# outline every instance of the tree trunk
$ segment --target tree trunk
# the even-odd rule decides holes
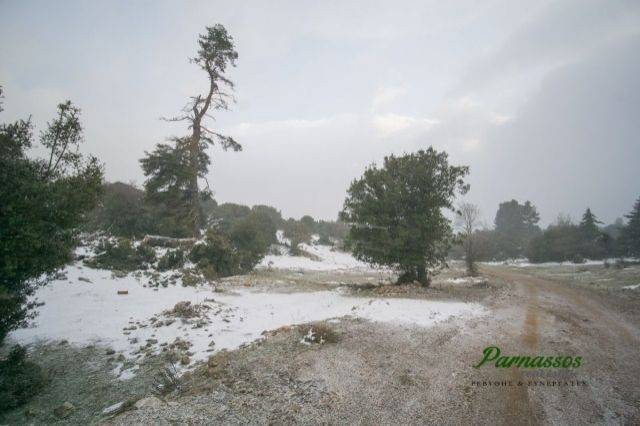
[[[430,283],[429,277],[426,268],[427,267],[423,264],[416,266],[416,269],[417,281],[421,283],[421,285],[425,287],[429,287]]]
[[[217,87],[214,76],[213,71],[207,68],[210,86],[209,91],[203,105],[199,110],[196,103],[194,107],[194,117],[192,123],[192,135],[190,143],[190,160],[192,169],[189,187],[191,194],[191,206],[190,211],[192,222],[193,237],[197,239],[200,237],[200,203],[198,183],[198,162],[200,151],[200,142],[202,134],[201,123],[207,112],[211,104],[212,97]]]
[[[190,183],[189,181],[190,203],[190,216],[192,223],[192,230],[193,238],[198,239],[200,236],[200,207],[199,198],[198,175],[199,142],[201,137],[200,120],[196,120],[193,124],[193,130],[189,148],[191,172]]]
[[[468,276],[475,276],[477,273],[474,256],[472,236],[467,236],[467,240],[465,246],[465,260],[467,272]]]
[[[422,286],[427,287],[430,285],[430,280],[426,268],[425,264],[409,267],[398,277],[397,284],[419,282]]]

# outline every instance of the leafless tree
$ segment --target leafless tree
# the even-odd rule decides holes
[[[463,244],[465,255],[465,262],[468,275],[473,276],[477,275],[476,255],[474,241],[474,233],[480,224],[480,210],[476,205],[464,202],[459,206],[458,210],[457,225],[459,229],[463,240]]]

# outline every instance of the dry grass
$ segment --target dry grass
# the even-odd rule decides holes
[[[205,311],[209,309],[209,306],[201,304],[193,304],[189,301],[183,301],[176,303],[173,309],[166,311],[164,314],[180,318],[194,318],[199,317],[203,315]]]
[[[325,323],[314,323],[299,326],[298,331],[305,343],[337,343],[340,337],[338,332],[337,332],[330,326]]]

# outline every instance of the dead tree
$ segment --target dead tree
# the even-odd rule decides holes
[[[457,224],[460,230],[463,241],[463,245],[465,254],[465,262],[468,275],[473,276],[477,275],[477,267],[475,263],[476,257],[474,242],[474,232],[479,225],[480,217],[480,210],[476,205],[468,203],[462,203],[459,207],[458,211]]]

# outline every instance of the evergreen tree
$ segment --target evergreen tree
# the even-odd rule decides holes
[[[70,260],[76,242],[75,231],[96,204],[102,190],[102,167],[95,157],[83,158],[77,149],[83,140],[79,118],[80,110],[67,101],[58,106],[58,115],[41,134],[40,142],[49,152],[44,159],[32,159],[26,154],[32,146],[32,125],[30,120],[0,125],[0,344],[9,331],[22,326],[33,316],[34,301],[28,302],[28,298],[38,286],[46,283],[46,275],[54,272]]]
[[[588,207],[583,215],[579,226],[582,232],[584,238],[588,240],[593,240],[597,238],[601,233],[597,225],[603,223],[597,219],[595,215],[591,211]]]
[[[621,242],[624,250],[627,255],[636,257],[640,257],[640,198],[635,203],[631,212],[624,217],[628,219],[627,225],[623,229],[621,236]]]
[[[104,184],[104,194],[99,205],[92,213],[91,221],[88,225],[89,230],[101,230],[115,236],[130,238],[139,238],[149,233],[155,233],[154,223],[155,221],[144,199],[146,193],[133,185],[120,182]]]
[[[143,168],[148,180],[144,187],[156,192],[150,194],[151,199],[160,199],[175,224],[176,229],[180,231],[186,222],[193,237],[199,237],[203,221],[201,208],[203,198],[199,186],[199,179],[205,179],[210,163],[210,158],[207,152],[208,146],[217,143],[225,150],[230,149],[238,151],[242,148],[234,139],[210,129],[205,125],[205,118],[211,118],[211,110],[227,109],[231,95],[224,90],[233,90],[233,83],[225,74],[228,66],[234,66],[238,55],[235,49],[233,39],[222,25],[218,24],[212,27],[207,27],[205,33],[200,35],[198,41],[199,48],[196,57],[191,60],[206,73],[209,84],[208,93],[193,96],[183,109],[181,115],[168,119],[170,121],[187,121],[192,134],[185,137],[171,139],[172,145],[160,144],[153,153],[145,153],[146,157],[142,160]],[[205,197],[209,197],[210,191],[206,191]]]
[[[146,200],[152,207],[156,216],[157,226],[163,235],[178,237],[192,235],[193,225],[191,181],[192,166],[188,146],[189,142],[187,138],[172,138],[173,144],[158,144],[152,153],[147,152],[145,157],[140,160],[144,174],[147,178],[144,184]],[[202,150],[197,167],[198,176],[204,177],[210,161],[207,155]],[[211,194],[205,191],[196,193],[199,201],[207,200]],[[202,216],[198,213],[198,230],[202,225]],[[201,209],[200,202],[196,208]]]
[[[494,221],[496,234],[499,248],[502,253],[501,257],[509,257],[513,258],[522,256],[531,239],[540,233],[540,229],[537,224],[539,221],[539,214],[535,206],[529,201],[522,204],[515,200],[511,200],[500,204]]]
[[[415,153],[397,157],[392,155],[385,158],[383,167],[370,166],[361,178],[351,182],[340,218],[350,225],[349,244],[358,259],[372,263],[390,266],[402,271],[400,282],[417,280],[426,286],[430,283],[426,269],[443,266],[453,236],[450,221],[443,214],[442,209],[454,210],[453,203],[456,192],[465,193],[469,189],[462,179],[468,174],[468,167],[449,166],[447,154],[429,147],[426,151],[421,150]]]
[[[587,208],[578,227],[580,231],[581,241],[580,247],[578,249],[578,255],[585,256],[591,259],[602,259],[606,254],[608,246],[610,243],[609,239],[601,232],[598,226],[601,223],[596,217],[589,208]]]

